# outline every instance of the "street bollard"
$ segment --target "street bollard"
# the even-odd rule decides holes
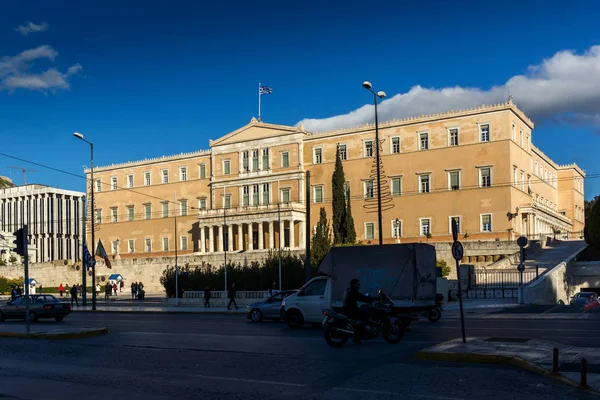
[[[552,375],[557,375],[560,373],[558,372],[559,366],[559,356],[558,358],[559,349],[555,347],[553,350],[553,358]]]
[[[539,265],[536,265],[536,280],[540,279],[539,278]]]
[[[588,387],[587,382],[587,360],[584,358],[582,358],[581,363],[581,378],[580,387],[582,388],[586,388]]]

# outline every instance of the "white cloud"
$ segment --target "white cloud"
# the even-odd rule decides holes
[[[59,89],[69,89],[69,85],[68,78],[82,70],[81,64],[76,64],[68,68],[66,72],[62,73],[57,68],[53,67],[37,72],[31,72],[30,69],[35,61],[45,60],[54,61],[58,54],[51,46],[44,45],[33,49],[26,50],[14,56],[7,56],[0,58],[0,90],[7,90],[11,92],[17,89],[23,89],[44,91],[53,91]]]
[[[21,25],[16,28],[15,27],[15,31],[20,33],[21,35],[25,36],[31,33],[42,32],[48,30],[49,26],[46,22],[42,22],[41,24],[37,25],[31,22],[27,22],[23,25]]]
[[[529,67],[526,74],[512,77],[503,85],[486,89],[465,87],[425,88],[417,85],[405,93],[398,94],[381,102],[378,108],[379,120],[383,121],[446,111],[463,109],[482,105],[505,102],[508,98],[509,93],[514,96],[514,102],[535,122],[542,122],[546,120],[560,120],[570,124],[600,126],[600,57],[600,46],[593,46],[581,55],[569,50],[560,51],[537,65]],[[316,132],[327,131],[372,123],[374,119],[373,104],[368,104],[346,114],[320,119],[305,119],[300,121],[308,131]]]

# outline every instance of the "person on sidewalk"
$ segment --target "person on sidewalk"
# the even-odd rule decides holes
[[[232,284],[228,292],[228,297],[230,300],[227,309],[230,310],[231,310],[231,308],[232,302],[236,309],[236,310],[239,309],[235,300],[236,294],[235,283],[232,283]]]
[[[210,303],[211,293],[210,288],[207,286],[206,285],[204,292],[204,305],[207,309],[208,308],[210,307]]]
[[[62,282],[59,286],[59,294],[62,299],[63,296],[64,288]]]
[[[136,296],[137,292],[137,284],[136,282],[132,282],[131,286],[131,290],[132,300],[134,300]]]
[[[110,283],[108,281],[105,286],[105,300],[109,300],[111,292],[112,292],[112,287]]]
[[[73,307],[73,302],[75,302],[77,307],[79,306],[78,303],[78,299],[77,295],[78,295],[77,285],[73,285],[70,290],[71,298],[71,307]]]

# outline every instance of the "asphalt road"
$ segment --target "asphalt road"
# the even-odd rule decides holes
[[[436,324],[424,321],[415,323],[400,344],[390,345],[382,341],[365,342],[359,346],[350,343],[342,349],[331,349],[325,343],[320,329],[308,328],[292,332],[283,324],[271,323],[254,324],[237,315],[109,314],[73,313],[64,324],[76,326],[107,326],[112,333],[106,336],[74,341],[45,341],[13,339],[0,339],[0,397],[19,399],[49,399],[82,397],[88,399],[252,399],[270,400],[301,399],[345,400],[349,398],[450,400],[465,399],[597,399],[571,388],[513,368],[486,365],[431,363],[413,361],[414,352],[433,344],[460,336],[460,320],[447,318]],[[595,345],[600,321],[495,320],[470,317],[467,321],[467,335],[474,336],[532,337],[582,345]]]

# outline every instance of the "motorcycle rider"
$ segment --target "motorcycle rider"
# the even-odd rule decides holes
[[[358,301],[369,304],[373,303],[375,299],[360,293],[360,282],[358,278],[353,278],[350,283],[350,287],[346,291],[344,301],[344,314],[352,319],[358,320],[359,323],[355,331],[354,342],[358,344],[370,315],[367,310],[358,307]]]

